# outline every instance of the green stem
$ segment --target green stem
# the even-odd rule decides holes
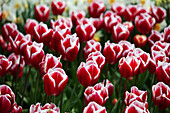
[[[123,108],[125,95],[126,88],[127,82],[127,78],[125,81],[124,88],[123,97],[121,105],[121,112],[119,113],[123,113]]]
[[[138,75],[136,75],[135,80],[135,86],[136,86],[138,78]]]
[[[37,72],[36,82],[37,84],[36,85],[35,94],[34,98],[35,96],[35,102],[36,104],[37,96],[37,92],[39,84],[39,69]]]
[[[60,107],[60,112],[62,113],[62,109],[63,97],[63,91],[61,94]]]
[[[122,81],[122,76],[121,76],[119,84],[119,97],[117,98],[120,98],[121,94]]]
[[[45,106],[47,99],[47,94],[45,92],[44,103]]]

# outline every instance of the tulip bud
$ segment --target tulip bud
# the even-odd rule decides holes
[[[127,22],[129,21],[123,23],[123,24],[126,28],[127,26],[127,28],[130,32],[131,33],[132,32],[134,27],[132,23],[133,22]]]
[[[111,7],[111,10],[118,15],[122,17],[124,13],[125,7],[126,6],[122,3],[116,3],[118,2],[114,3],[113,3]]]
[[[44,4],[45,5],[36,5],[34,10],[35,12],[35,16],[36,20],[44,22],[48,21],[49,16],[50,12],[50,10],[48,6]]]
[[[79,10],[77,11],[73,11],[71,14],[71,18],[73,25],[75,25],[76,27],[77,23],[78,23],[80,22],[76,22],[82,19],[83,18],[85,18],[86,14],[83,10]]]
[[[4,76],[8,71],[11,67],[12,63],[12,61],[9,61],[4,55],[0,55],[0,77]]]
[[[91,102],[84,108],[83,113],[107,113],[106,109],[107,108],[103,107],[95,102]]]
[[[34,19],[27,19],[26,23],[25,24],[25,30],[26,34],[30,34],[32,37],[34,34],[34,27],[38,25],[38,22]]]
[[[164,38],[165,42],[166,42],[170,43],[170,25],[164,29]]]
[[[102,26],[102,23],[100,19],[98,18],[90,18],[90,21],[96,29],[96,31],[100,30]]]
[[[166,15],[166,10],[164,8],[156,6],[151,6],[151,15],[156,19],[156,23],[160,23],[165,19]]]
[[[52,13],[55,15],[60,15],[64,12],[66,5],[67,4],[63,1],[61,1],[53,0],[51,4]]]
[[[47,73],[43,76],[44,89],[46,94],[52,96],[50,95],[54,95],[56,96],[60,94],[64,89],[67,84],[68,80],[68,77],[63,69],[59,68],[51,68],[53,69],[49,69]]]
[[[9,113],[22,113],[22,107],[17,105],[16,102],[15,102],[12,107],[13,107],[11,112]]]
[[[144,35],[135,35],[134,40],[133,38],[134,44],[138,47],[142,48],[146,45],[147,39],[148,38]]]
[[[111,83],[107,78],[105,87],[108,89],[109,97],[111,97],[113,93],[114,89],[114,87],[112,83]],[[104,86],[105,81],[104,79],[102,83]]]

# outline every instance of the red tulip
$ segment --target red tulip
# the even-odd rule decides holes
[[[164,41],[170,43],[170,25],[164,29]]]
[[[106,108],[101,106],[95,102],[91,102],[87,105],[88,106],[84,108],[83,113],[107,113]]]
[[[118,43],[118,44],[122,46],[123,47],[122,56],[122,57],[126,57],[128,53],[133,51],[135,48],[134,44],[131,44],[130,42],[123,40]]]
[[[142,48],[146,45],[147,39],[148,38],[144,35],[135,35],[134,39],[133,37],[134,44],[138,47]]]
[[[43,45],[43,43],[39,43],[33,42],[34,43],[30,43],[26,45],[23,49],[24,59],[27,65],[28,64],[32,64],[30,65],[36,68],[38,68],[39,64],[44,56]]]
[[[123,25],[119,23],[118,25],[117,23],[117,25],[113,27],[113,32],[112,33],[113,37],[113,41],[116,43],[117,43],[122,40],[127,40],[130,34],[129,30],[127,29],[128,28]]]
[[[150,59],[148,67],[148,71],[153,74],[156,72],[156,62],[152,59]]]
[[[62,57],[58,57],[58,58],[54,56],[51,54],[46,54],[43,58],[40,64],[39,63],[39,67],[40,73],[42,77],[47,73],[49,69],[54,68],[62,68],[62,63],[61,65],[60,58]]]
[[[151,32],[152,29],[155,24],[155,19],[150,16],[149,14],[145,13],[141,13],[140,15],[136,16],[135,21],[135,25],[137,29],[140,33],[146,34]]]
[[[34,19],[27,19],[26,23],[25,24],[25,30],[26,34],[30,34],[32,37],[34,34],[34,27],[38,25],[38,22]]]
[[[162,82],[158,82],[157,84],[152,86],[152,95],[153,101],[156,106],[161,109],[165,109],[169,107],[170,105],[170,90],[169,86],[165,84]]]
[[[98,63],[97,64],[100,69],[104,69],[103,68],[105,64],[105,57],[100,53],[102,52],[97,51],[95,52],[93,52],[89,54],[86,60],[86,62],[91,61],[96,62],[94,63]]]
[[[125,93],[125,102],[126,106],[128,106],[133,103],[133,102],[137,100],[138,101],[142,102],[143,103],[147,102],[147,91],[143,91],[139,90],[138,89],[136,86],[132,86],[134,87],[131,87],[131,92],[130,94],[127,90]]]
[[[148,106],[147,102],[144,103],[136,100],[137,101],[132,102],[128,107],[127,105],[124,111],[124,113],[150,113],[147,108]]]
[[[86,42],[86,45],[83,50],[84,58],[87,59],[88,55],[93,52],[100,51],[101,53],[101,48],[102,48],[99,42],[97,42],[94,40],[90,40]]]
[[[119,62],[119,70],[121,75],[125,78],[127,78],[135,76],[138,72],[140,65],[140,60],[137,60],[139,59],[135,56],[127,56],[126,58],[124,57],[121,58]]]
[[[23,69],[25,65],[24,57],[22,56],[21,58],[20,56],[13,53],[8,57],[9,62],[10,61],[12,61],[12,64],[10,69],[9,72],[15,77],[21,78],[23,74]],[[19,67],[19,71],[18,73],[18,69]]]
[[[103,52],[104,57],[105,55],[106,61],[108,64],[116,64],[119,60],[121,58],[123,49],[121,45],[113,43],[110,43],[110,41],[107,41],[105,44],[105,46]]]
[[[0,77],[4,76],[8,71],[11,67],[12,63],[12,62],[7,59],[4,55],[0,55]]]
[[[64,89],[67,84],[68,80],[68,77],[63,69],[59,68],[51,68],[53,69],[49,69],[47,73],[43,76],[44,89],[46,94],[52,96],[50,95],[54,95],[56,96],[60,94]]]
[[[155,42],[159,41],[163,42],[164,41],[163,34],[164,33],[159,33],[158,31],[152,30],[151,34],[148,38],[148,44],[151,48],[153,46]]]
[[[111,97],[113,93],[114,89],[114,87],[112,83],[111,83],[107,78],[105,87],[108,89],[109,97]],[[104,86],[105,81],[104,79],[102,83]]]
[[[72,22],[76,27],[77,23],[78,23],[80,22],[76,22],[82,19],[83,18],[85,18],[86,14],[83,10],[79,10],[77,11],[73,11],[71,14],[71,18]]]
[[[56,105],[52,103],[51,104],[47,103],[43,106],[40,106],[40,103],[35,104],[37,105],[33,105],[33,103],[30,107],[30,108],[29,112],[32,113],[49,113],[47,112],[54,113],[60,113],[60,111],[59,107],[56,107]]]
[[[85,87],[96,84],[100,76],[100,69],[99,69],[97,64],[93,61],[88,61],[87,63],[81,62],[81,63],[77,70],[77,76],[80,83]]]
[[[120,16],[123,16],[125,8],[125,5],[123,3],[119,3],[115,2],[117,3],[113,3],[111,7],[111,10],[115,13]]]
[[[133,22],[129,22],[127,21],[122,24],[126,27],[127,27],[127,28],[130,32],[131,33],[132,32],[134,27],[132,23]]]
[[[13,23],[7,23],[3,25],[1,31],[3,38],[5,41],[8,40],[9,40],[9,36],[11,36],[14,40],[17,35],[19,31],[18,32],[17,25]]]
[[[63,59],[70,62],[74,61],[76,58],[80,47],[79,40],[79,38],[75,35],[77,34],[72,34],[74,35],[67,35],[65,39],[61,40],[60,40],[58,48],[59,53],[62,55],[62,59]]]
[[[76,32],[81,42],[87,41],[93,38],[94,35],[96,31],[96,29],[92,24],[88,23],[89,24],[82,24],[77,26],[76,28]]]
[[[156,19],[156,23],[160,23],[165,19],[166,15],[166,10],[164,8],[156,6],[151,6],[151,15]]]
[[[15,102],[12,107],[13,107],[11,112],[9,113],[22,113],[22,107],[17,105],[17,103]]]
[[[44,22],[48,21],[49,16],[50,12],[50,10],[48,6],[44,4],[45,5],[36,5],[34,10],[35,14],[35,16],[36,20]]]
[[[15,100],[15,95],[9,86],[5,85],[0,85],[0,112],[3,113],[9,113],[12,109],[12,105],[14,104]]]
[[[102,23],[100,19],[98,18],[91,18],[89,19],[90,21],[96,29],[96,31],[100,30],[102,26]]]
[[[168,63],[164,61],[163,62],[159,61],[158,62],[156,68],[156,76],[158,81],[166,83],[168,85],[170,85],[170,73],[169,75],[170,71],[170,63]]]
[[[40,24],[34,27],[34,37],[35,41],[39,42],[37,43],[43,42],[44,44],[44,45],[48,46],[53,34],[53,30],[52,29],[48,29],[47,25],[42,22]]]
[[[88,7],[88,12],[91,17],[97,18],[103,13],[104,13],[106,8],[105,7],[105,3],[104,5],[103,1],[97,0],[95,1],[93,1]]]
[[[2,11],[0,9],[0,23],[2,19]]]
[[[61,1],[53,0],[51,4],[52,13],[55,15],[60,15],[64,12],[66,5],[67,4],[63,1]]]
[[[92,86],[88,86],[85,90],[84,94],[85,98],[85,101],[87,105],[91,102],[93,101],[99,104],[99,105],[104,106],[104,105],[109,97],[108,89],[105,87],[104,86],[102,83],[100,83],[96,84],[93,88]]]

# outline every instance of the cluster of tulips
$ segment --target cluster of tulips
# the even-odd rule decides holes
[[[33,67],[39,71],[43,81],[44,89],[45,93],[50,96],[57,96],[62,93],[68,82],[69,76],[67,76],[67,69],[64,70],[60,61],[61,59],[70,62],[75,61],[80,52],[80,64],[77,68],[77,78],[81,85],[85,87],[84,95],[86,106],[83,111],[83,113],[107,113],[106,109],[104,106],[107,100],[112,96],[114,89],[113,84],[107,78],[109,67],[109,65],[114,65],[118,64],[119,71],[122,77],[126,79],[124,84],[126,85],[127,80],[131,80],[136,76],[135,85],[136,85],[137,77],[148,69],[150,73],[154,74],[158,82],[157,84],[152,86],[152,98],[155,105],[161,109],[167,109],[170,105],[170,79],[170,65],[169,61],[170,49],[170,26],[166,27],[163,33],[153,30],[154,25],[157,23],[161,23],[166,17],[166,10],[157,6],[151,6],[150,10],[143,8],[142,5],[126,5],[119,3],[113,3],[111,10],[106,11],[105,5],[102,1],[94,0],[88,7],[88,12],[91,18],[86,18],[86,14],[83,10],[73,11],[70,18],[59,17],[57,20],[50,20],[51,28],[49,28],[45,22],[49,20],[50,9],[47,5],[41,4],[35,6],[35,19],[27,19],[25,25],[25,34],[19,31],[16,24],[12,23],[6,23],[1,27],[0,45],[3,49],[4,54],[6,51],[12,53],[8,58],[4,55],[0,55],[0,77],[4,76],[8,73],[12,75],[16,78],[21,78],[23,75],[23,70],[25,65],[29,65],[29,71],[28,71],[21,101],[22,104],[30,70]],[[147,99],[147,91],[141,91],[135,86],[132,86],[130,94],[127,90],[122,98],[122,106],[125,101],[125,106],[124,113],[149,113]],[[15,95],[9,86],[5,85],[0,85],[0,112],[5,113],[22,113],[22,107],[17,105],[15,99]],[[43,106],[38,103],[35,105],[30,105],[30,113],[42,112],[43,113],[60,113],[60,108],[52,103],[47,103]],[[96,32],[101,29],[104,29],[108,34],[112,34],[112,38],[113,42],[105,40],[104,48],[102,50],[102,45],[93,38]],[[54,0],[51,4],[51,8],[53,15],[61,15],[65,9],[66,5],[65,1],[60,1]],[[127,40],[134,31],[135,27],[138,33],[149,34],[148,38],[144,35],[136,35],[133,39],[134,44],[128,41]],[[107,62],[107,68],[105,78],[102,82],[97,83],[100,77],[102,70]],[[42,47],[46,47],[60,54],[57,57],[50,53],[45,53]],[[148,43],[150,50],[150,54],[141,49]],[[81,53],[82,53],[86,62],[81,62],[82,58]],[[125,17],[126,22],[122,22],[122,17]],[[76,33],[71,33],[74,28]],[[1,13],[0,11],[0,22],[1,20]],[[86,43],[85,47],[82,46]]]

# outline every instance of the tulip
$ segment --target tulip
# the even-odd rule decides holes
[[[34,19],[27,19],[26,23],[25,24],[25,30],[26,34],[30,34],[32,37],[34,34],[34,27],[38,25],[38,22]]]
[[[34,32],[33,30],[34,34],[34,37],[35,41],[39,42],[37,43],[43,42],[44,44],[44,45],[48,46],[53,34],[53,30],[52,29],[48,29],[47,25],[41,22],[40,24],[34,27]]]
[[[4,76],[8,71],[11,67],[12,63],[12,61],[9,61],[4,55],[0,55],[0,77]]]
[[[82,24],[77,26],[76,28],[76,32],[81,42],[85,42],[93,38],[94,35],[96,31],[96,29],[92,24],[88,23],[89,24]]]
[[[156,72],[156,62],[152,59],[150,59],[148,67],[148,71],[153,74]]]
[[[51,68],[53,69],[49,69],[47,73],[43,76],[44,89],[46,94],[52,96],[50,95],[54,95],[56,96],[60,94],[64,89],[67,84],[68,80],[68,77],[63,69],[59,68]]]
[[[155,19],[150,16],[149,14],[145,13],[141,13],[140,15],[136,16],[135,21],[135,25],[137,29],[140,33],[146,34],[151,32],[152,29],[155,24]]]
[[[156,23],[160,23],[165,19],[166,15],[166,10],[164,8],[156,6],[151,6],[151,15],[156,19]]]
[[[161,109],[165,109],[169,107],[170,105],[170,90],[169,86],[165,84],[162,82],[158,82],[157,84],[152,86],[152,95],[153,101],[156,106]]]
[[[73,11],[71,14],[71,18],[73,25],[75,25],[76,27],[77,23],[80,23],[76,21],[79,21],[83,18],[85,18],[86,14],[83,10],[79,10],[77,11]]]
[[[116,43],[117,43],[122,40],[127,40],[130,34],[129,30],[127,29],[128,28],[123,25],[119,23],[118,25],[117,23],[117,25],[113,27],[113,32],[112,33],[113,37],[113,41]]]
[[[113,93],[114,89],[114,87],[112,83],[111,83],[107,78],[105,87],[108,89],[109,97],[111,97]],[[104,79],[102,83],[104,86],[105,81]]]
[[[134,27],[132,23],[133,22],[129,22],[127,21],[122,24],[126,27],[127,27],[127,28],[130,32],[131,34],[132,32]]]
[[[23,69],[25,65],[24,57],[22,56],[21,58],[20,56],[13,53],[8,57],[9,62],[10,61],[12,61],[12,64],[10,69],[9,70],[10,73],[15,77],[21,78],[23,74]],[[19,67],[19,71],[18,69]]]
[[[96,40],[90,40],[86,42],[86,45],[83,50],[84,58],[87,59],[87,58],[90,53],[98,51],[101,52],[101,48],[102,48],[100,43],[95,41]]]
[[[0,9],[0,23],[2,19],[2,11]]]
[[[164,29],[164,41],[170,43],[170,25]]]
[[[30,108],[29,112],[32,113],[49,113],[47,112],[54,113],[60,113],[60,111],[59,107],[56,107],[56,105],[52,103],[48,104],[50,103],[46,103],[44,106],[40,106],[40,103],[38,103],[35,105],[32,104],[30,107]]]
[[[94,87],[88,86],[85,90],[84,94],[85,98],[85,101],[87,105],[91,102],[93,101],[102,106],[104,106],[104,105],[109,97],[108,90],[102,83],[100,83],[96,84]]]
[[[105,7],[105,3],[104,5],[103,1],[98,1],[100,0],[96,1],[93,1],[88,7],[88,12],[91,17],[98,18],[101,14],[105,12],[106,8]]]
[[[103,107],[95,102],[91,102],[87,105],[88,106],[84,108],[83,113],[107,113],[106,109],[107,108]]]
[[[96,31],[100,30],[102,26],[102,23],[100,19],[98,18],[92,18],[92,17],[89,19],[90,21],[96,29]]]
[[[77,76],[80,83],[85,87],[96,84],[100,76],[100,69],[99,69],[97,64],[93,61],[88,61],[87,63],[81,62],[80,65],[77,70]]]
[[[122,17],[124,13],[125,7],[126,6],[122,3],[113,3],[111,7],[111,10],[118,15]]]
[[[138,47],[142,48],[146,45],[147,39],[148,38],[144,35],[135,35],[134,40],[133,38],[134,44]]]
[[[163,34],[164,33],[160,33],[157,31],[153,30],[152,29],[151,34],[148,38],[148,44],[151,48],[153,46],[155,42],[159,41],[163,42],[164,41]]]
[[[142,102],[143,103],[147,102],[147,91],[143,91],[139,90],[136,86],[132,86],[134,87],[131,87],[131,92],[130,94],[127,90],[125,93],[125,102],[126,106],[128,106],[133,103],[133,102],[137,100],[138,101]]]
[[[51,54],[46,54],[43,58],[40,64],[39,65],[39,70],[42,77],[47,73],[49,69],[54,68],[62,68],[62,65],[60,61],[61,57],[58,57],[58,58],[54,56]]]
[[[9,113],[22,113],[22,107],[17,105],[16,102],[15,102],[12,107],[13,107],[11,112]]]
[[[119,60],[121,58],[123,49],[121,45],[113,43],[110,43],[108,40],[105,44],[105,46],[103,52],[104,57],[105,55],[106,61],[108,64],[116,64]]]
[[[116,99],[118,98],[114,98],[112,101],[112,103],[113,107],[114,107],[118,100]]]
[[[61,1],[53,0],[51,4],[52,13],[55,15],[60,15],[64,12],[66,5],[67,4],[63,1]]]
[[[45,5],[36,5],[34,10],[35,12],[35,16],[36,20],[44,22],[48,21],[49,16],[50,12],[50,10],[48,6],[44,4]]]
[[[59,47],[58,45],[59,52],[62,56],[62,60],[63,59],[70,62],[74,61],[76,59],[80,46],[79,42],[79,38],[75,36],[77,35],[75,34],[71,35],[67,35],[65,39],[64,40],[60,40]]]
[[[95,62],[98,66],[98,68],[100,68],[102,70],[105,64],[105,57],[100,53],[102,52],[97,51],[95,52],[93,52],[89,54],[86,60],[86,62],[91,61]]]

